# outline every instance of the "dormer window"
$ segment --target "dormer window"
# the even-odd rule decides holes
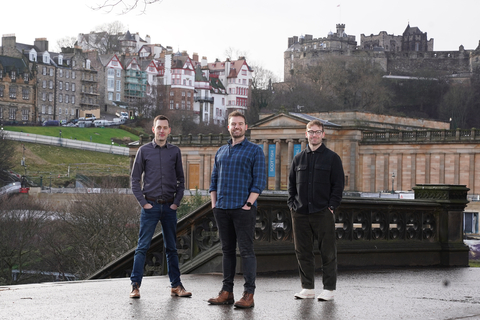
[[[90,61],[88,58],[86,61],[86,69],[90,69]]]
[[[45,52],[43,55],[43,62],[47,64],[50,64],[50,57],[48,53],[49,52]]]
[[[37,60],[37,53],[36,51],[32,49],[29,54],[29,60],[33,62],[36,62]]]
[[[27,72],[25,72],[24,75],[24,81],[27,82],[29,81],[29,76]]]
[[[61,65],[63,64],[63,57],[64,56],[60,55],[58,57],[58,64]]]
[[[16,72],[15,71],[11,71],[11,80],[14,81],[16,80]]]

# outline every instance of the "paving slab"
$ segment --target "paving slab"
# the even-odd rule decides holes
[[[101,280],[47,283],[0,287],[0,319],[187,319],[191,320],[238,319],[370,319],[480,319],[480,268],[422,268],[408,269],[340,270],[338,278],[336,295],[333,301],[323,302],[312,299],[298,300],[294,299],[294,293],[300,290],[300,281],[297,274],[287,273],[258,275],[254,309],[237,309],[232,306],[214,306],[207,303],[208,298],[216,296],[221,287],[222,276],[218,274],[194,274],[182,275],[183,285],[194,294],[191,298],[170,297],[168,276],[145,277],[142,284],[140,299],[129,299],[130,283],[129,278]],[[243,277],[239,274],[235,280],[235,299],[241,298]],[[316,278],[318,295],[321,287],[321,273],[318,273]]]

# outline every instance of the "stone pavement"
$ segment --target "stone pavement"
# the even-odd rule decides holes
[[[480,268],[421,268],[417,269],[395,269],[343,270],[339,272],[335,301],[321,302],[315,299],[295,300],[293,294],[301,289],[298,275],[289,273],[258,275],[254,309],[237,309],[232,306],[213,306],[206,303],[210,297],[216,296],[221,287],[221,274],[195,274],[181,275],[185,288],[194,294],[191,298],[170,297],[168,276],[145,277],[141,289],[142,298],[137,300],[129,299],[130,284],[127,278],[118,279],[47,283],[0,287],[0,319],[186,319],[190,320],[241,319],[356,319],[480,319]],[[241,298],[243,280],[241,276],[236,277],[235,299]],[[320,288],[321,276],[319,272],[316,280]]]

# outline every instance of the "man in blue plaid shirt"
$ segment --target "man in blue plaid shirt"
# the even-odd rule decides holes
[[[262,149],[245,138],[245,133],[247,129],[246,119],[242,113],[235,111],[228,116],[228,127],[231,137],[227,144],[219,148],[215,157],[215,161],[211,179],[210,192],[213,211],[216,220],[223,253],[223,285],[218,297],[209,299],[208,303],[216,305],[233,304],[238,308],[250,308],[254,306],[253,296],[255,289],[256,267],[256,258],[253,247],[257,207],[256,200],[266,186],[266,176],[265,157]],[[236,266],[236,251],[237,241],[242,261],[242,268],[245,280],[242,298],[234,303],[233,289]]]

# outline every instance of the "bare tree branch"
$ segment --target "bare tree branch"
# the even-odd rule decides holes
[[[108,13],[112,13],[115,9],[119,8],[119,14],[121,15],[126,14],[140,7],[140,14],[145,14],[148,6],[155,3],[160,3],[164,0],[105,0],[104,2],[99,4],[95,6],[89,7],[93,10],[97,11],[102,10]]]

